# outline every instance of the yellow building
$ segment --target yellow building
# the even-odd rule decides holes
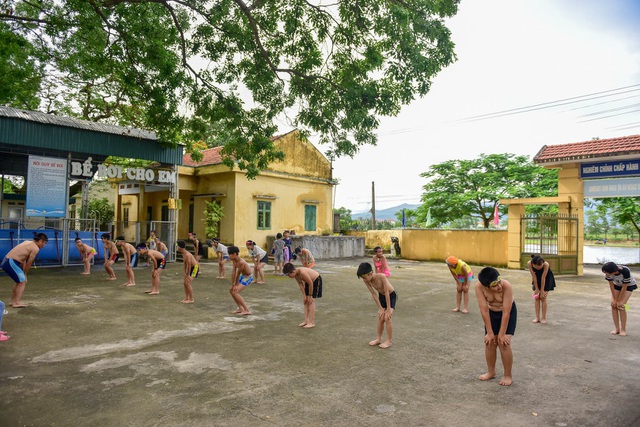
[[[285,152],[285,161],[274,162],[255,179],[249,180],[244,172],[235,166],[231,169],[223,164],[220,154],[221,147],[204,150],[202,161],[194,162],[189,155],[184,155],[183,166],[178,167],[177,187],[178,192],[177,237],[184,239],[191,232],[195,232],[201,241],[211,237],[219,237],[222,242],[235,244],[244,252],[246,240],[252,240],[265,249],[267,238],[285,230],[293,230],[296,235],[319,234],[332,229],[333,215],[332,197],[334,185],[331,162],[308,141],[301,139],[298,130],[272,138],[276,148]],[[129,195],[124,195],[121,189],[118,204],[118,221],[136,221],[137,217],[154,227],[154,221],[165,221],[169,219],[169,189],[146,184],[142,184]],[[219,236],[205,236],[204,211],[206,202],[214,201],[221,205],[224,211],[224,216],[219,225]],[[135,184],[119,183],[119,187]]]

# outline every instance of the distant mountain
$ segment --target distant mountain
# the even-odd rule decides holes
[[[376,209],[376,220],[396,220],[396,213],[402,211],[402,209],[409,209],[414,210],[422,205],[419,204],[406,204],[406,203],[397,206],[385,209]],[[353,212],[351,216],[354,219],[364,219],[371,218],[371,214],[368,210],[363,212]]]

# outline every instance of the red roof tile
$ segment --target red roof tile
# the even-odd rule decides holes
[[[625,155],[640,155],[640,135],[632,135],[623,137],[593,140],[581,142],[556,145],[545,146],[538,152],[534,158],[534,163],[556,163],[573,161],[587,159],[601,158]]]
[[[213,165],[222,163],[220,151],[221,151],[222,147],[215,147],[210,149],[202,150],[201,152],[203,156],[202,160],[198,162],[193,161],[190,154],[185,154],[183,157],[183,166],[188,166],[195,167],[209,165]]]
[[[198,162],[193,161],[190,154],[183,154],[183,166],[197,167],[210,165],[221,164],[222,162],[222,158],[220,152],[223,147],[221,146],[200,151],[203,155],[203,159]],[[271,141],[275,141],[289,134],[298,130],[293,130],[284,134],[272,136],[270,139]]]

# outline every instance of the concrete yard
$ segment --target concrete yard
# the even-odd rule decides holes
[[[497,385],[503,370],[498,360],[498,379],[482,382],[477,376],[485,372],[483,326],[472,290],[469,314],[453,313],[456,289],[445,264],[391,260],[391,282],[400,296],[394,317],[394,347],[385,350],[366,344],[375,337],[376,307],[363,282],[355,277],[360,258],[316,262],[324,281],[324,296],[317,301],[317,328],[305,329],[296,326],[303,320],[301,294],[293,279],[273,275],[268,265],[267,285],[252,284],[242,293],[254,314],[243,318],[230,314],[235,307],[228,292],[229,280],[217,280],[217,264],[205,263],[194,285],[195,305],[182,305],[182,264],[169,264],[161,279],[160,295],[150,297],[142,292],[150,285],[150,269],[136,269],[137,286],[128,288],[121,286],[126,280],[122,264],[117,264],[118,281],[108,282],[103,268],[95,266],[90,276],[80,276],[81,267],[32,269],[23,301],[31,306],[21,309],[8,308],[2,327],[12,338],[0,344],[0,426],[325,426],[640,426],[640,290],[631,297],[627,337],[611,336],[610,291],[597,265],[585,268],[585,276],[557,277],[558,287],[550,294],[549,325],[534,324],[529,272],[501,269],[502,276],[513,282],[518,310],[518,325],[512,344],[514,352],[514,383],[510,388]],[[12,282],[5,274],[0,277],[0,299],[9,303]]]

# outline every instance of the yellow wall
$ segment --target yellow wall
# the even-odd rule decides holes
[[[299,132],[293,131],[275,140],[274,144],[277,148],[285,153],[285,160],[282,162],[274,162],[269,165],[269,170],[275,172],[281,172],[300,176],[324,179],[332,179],[332,172],[330,162],[309,142],[300,139]]]
[[[507,266],[507,231],[501,230],[452,230],[430,229],[406,229],[402,230],[391,230],[369,231],[364,233],[356,232],[348,232],[349,235],[365,236],[365,247],[370,248],[377,246],[387,247],[390,243],[390,236],[395,234],[399,239],[402,258],[421,261],[443,261],[448,255],[453,255],[469,263],[480,265]],[[381,243],[389,242],[386,246]]]
[[[21,220],[25,219],[26,208],[25,205],[25,201],[10,200],[2,199],[2,218],[9,218],[9,211],[12,207],[16,209],[20,208],[21,216],[18,218],[14,218],[17,220]]]
[[[124,210],[125,208],[129,209],[129,223],[124,229],[124,233],[125,241],[132,242],[136,239],[136,231],[135,220],[137,222],[139,205],[139,199],[138,195],[121,195],[121,204],[118,212],[116,212],[116,221],[124,221]],[[112,236],[114,239],[119,236]]]
[[[325,183],[302,179],[298,180],[264,171],[256,180],[247,180],[243,174],[237,174],[236,181],[237,196],[235,200],[236,208],[234,242],[242,248],[246,240],[253,240],[265,250],[267,236],[276,234],[285,230],[294,230],[296,235],[313,234],[321,234],[322,230],[332,229],[332,186]],[[271,228],[267,230],[257,230],[257,209],[258,201],[271,202]],[[316,206],[316,230],[304,230],[305,204]],[[275,197],[275,199],[266,199],[259,196]],[[320,201],[320,203],[303,202],[306,201]]]
[[[215,175],[210,174],[213,168],[205,167],[200,169],[185,167],[179,167],[179,197],[182,201],[182,208],[178,212],[178,225],[177,230],[179,238],[186,238],[189,232],[195,232],[201,241],[205,241],[205,225],[203,221],[206,202],[217,201],[223,207],[224,217],[220,223],[219,235],[214,237],[218,237],[224,242],[232,242],[235,231],[233,220],[235,216],[235,181],[237,173],[227,169],[214,169]],[[189,229],[189,208],[192,203],[194,208],[193,230]]]
[[[140,240],[145,240],[148,238],[147,229],[148,224],[147,219],[147,208],[152,207],[152,216],[151,221],[161,221],[162,217],[162,207],[167,206],[168,192],[146,192],[142,191],[142,196],[138,194],[124,195],[120,195],[120,203],[117,211],[115,220],[120,223],[124,220],[124,209],[129,208],[129,223],[125,228],[123,223],[119,225],[117,231],[120,232],[122,226],[124,230],[125,241],[132,242],[136,239],[136,222],[140,221]],[[163,242],[167,240],[167,236],[163,236],[159,229],[157,233]],[[140,201],[142,197],[143,202]]]
[[[179,166],[178,190],[183,209],[177,211],[177,238],[185,238],[189,232],[195,232],[202,242],[208,237],[219,237],[223,243],[233,243],[241,249],[241,255],[246,254],[245,241],[252,240],[265,249],[267,238],[285,230],[294,230],[297,235],[310,234],[315,235],[332,229],[333,213],[332,199],[333,189],[331,164],[310,142],[301,140],[296,130],[274,140],[274,145],[285,153],[286,161],[272,163],[253,180],[248,180],[244,172],[235,167],[231,170],[222,164],[193,167]],[[168,197],[168,191],[147,193],[141,187],[142,195],[120,196],[121,203],[130,203],[130,221],[146,221],[146,207],[153,206],[153,220],[161,220],[161,209]],[[224,217],[221,221],[219,236],[206,236],[203,219],[206,202],[217,200],[223,207]],[[271,203],[271,227],[267,230],[257,230],[257,207],[259,199]],[[316,227],[312,230],[305,230],[305,205],[316,206]],[[194,213],[193,226],[189,229],[189,209],[192,204]],[[122,207],[120,207],[118,220],[122,218]],[[139,199],[144,200],[139,206]]]
[[[333,218],[331,171],[331,164],[310,142],[299,140],[299,133],[294,131],[275,140],[274,145],[285,153],[286,158],[285,162],[275,162],[253,180],[248,180],[245,174],[236,168],[232,170],[221,164],[196,167],[179,167],[179,192],[183,207],[178,214],[178,236],[185,236],[190,231],[196,232],[202,242],[205,238],[205,229],[202,220],[206,201],[212,201],[212,197],[197,197],[198,195],[225,194],[214,198],[222,204],[225,217],[221,220],[219,237],[223,243],[235,243],[241,250],[241,255],[246,254],[245,241],[252,240],[265,249],[267,238],[285,230],[294,230],[297,235],[306,234],[321,234],[323,230],[331,230]],[[258,201],[271,202],[271,228],[267,230],[257,230],[257,209]],[[316,205],[316,228],[312,230],[304,230],[305,205]],[[194,205],[193,230],[188,230],[190,202]]]
[[[509,204],[508,209],[508,258],[507,267],[516,269],[520,267],[522,249],[521,240],[521,217],[525,215],[525,204]]]
[[[351,236],[364,237],[365,239],[365,246],[370,249],[371,249],[377,246],[381,247],[386,251],[390,250],[392,244],[391,240],[391,236],[401,238],[403,230],[371,230],[367,231],[351,231],[346,234]]]

